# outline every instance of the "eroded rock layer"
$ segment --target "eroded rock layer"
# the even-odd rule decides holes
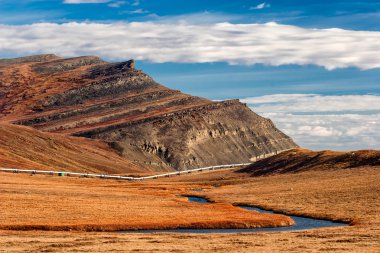
[[[164,168],[172,167],[178,169],[224,164],[248,162],[257,156],[296,147],[295,143],[287,136],[277,129],[270,120],[259,116],[237,100],[215,102],[169,89],[157,83],[150,77],[136,68],[133,60],[119,63],[108,63],[97,57],[89,56],[65,59],[52,55],[40,55],[16,59],[0,60],[0,117],[5,121],[34,127],[42,131],[99,139],[105,141],[121,155],[138,163],[149,164]]]

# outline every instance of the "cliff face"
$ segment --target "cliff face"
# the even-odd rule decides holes
[[[171,167],[181,169],[214,165],[248,162],[257,156],[296,147],[295,143],[287,136],[277,129],[270,120],[260,117],[243,104],[236,100],[217,102],[184,94],[179,91],[169,89],[157,83],[142,71],[135,69],[133,60],[120,63],[108,63],[94,56],[65,59],[51,55],[44,55],[0,61],[0,120],[33,127],[44,131],[104,140],[121,155],[138,163],[149,164],[163,168]]]

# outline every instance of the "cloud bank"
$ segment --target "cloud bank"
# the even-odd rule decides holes
[[[362,69],[380,68],[380,32],[356,31],[337,29],[307,29],[294,26],[273,23],[259,24],[235,24],[227,23],[205,24],[193,24],[186,22],[167,23],[163,22],[143,22],[103,24],[95,23],[78,23],[74,22],[61,24],[49,23],[40,23],[28,25],[0,25],[0,57],[28,55],[39,53],[53,53],[65,56],[73,56],[93,54],[98,55],[110,60],[116,60],[132,58],[157,62],[183,62],[190,63],[223,62],[246,65],[263,64],[275,66],[289,64],[296,64],[300,65],[311,64],[322,66],[330,70],[338,68],[355,67]]]
[[[343,112],[380,111],[380,96],[372,95],[353,95],[325,96],[314,94],[275,94],[273,95],[269,95],[257,97],[241,99],[242,102],[254,105],[256,110],[267,113],[272,112],[282,112],[303,113],[307,112],[311,113],[322,112]]]
[[[265,117],[271,118],[280,129],[293,138],[297,143],[303,147],[318,150],[328,149],[341,150],[374,149],[380,149],[380,96],[366,95],[325,96],[312,94],[278,94],[272,95],[242,99],[242,101],[248,103],[254,111]]]

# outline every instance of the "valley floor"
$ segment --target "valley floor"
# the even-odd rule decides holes
[[[364,167],[352,169],[344,169],[329,171],[316,171],[260,177],[251,177],[247,174],[230,171],[218,171],[187,175],[136,183],[94,179],[22,175],[0,173],[0,206],[1,214],[0,225],[4,230],[0,230],[0,252],[128,252],[132,251],[149,252],[211,252],[380,252],[380,167]],[[225,226],[233,224],[248,225],[253,221],[284,222],[283,216],[267,217],[242,211],[229,204],[239,204],[257,205],[289,214],[297,214],[350,222],[353,226],[346,227],[328,228],[294,232],[278,232],[231,234],[223,234],[131,233],[104,232],[64,231],[62,230],[87,230],[114,229],[123,224],[135,229],[155,225],[159,228],[171,227],[177,224],[202,227]],[[177,194],[203,196],[217,203],[206,205],[188,202]],[[33,226],[37,228],[50,229],[63,231],[52,231],[30,230]]]

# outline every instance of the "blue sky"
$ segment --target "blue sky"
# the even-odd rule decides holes
[[[192,94],[217,100],[221,99],[238,98],[248,103],[254,111],[271,118],[281,129],[290,135],[302,146],[313,149],[333,149],[342,150],[371,148],[380,149],[379,109],[374,108],[380,94],[380,1],[309,1],[289,0],[285,1],[219,0],[192,1],[188,0],[49,0],[0,0],[0,59],[40,53],[54,53],[68,57],[94,53],[109,61],[137,58],[137,66],[165,85]],[[327,110],[320,110],[327,104],[333,105]],[[295,111],[292,106],[299,107]]]
[[[97,1],[104,3],[96,4],[65,4],[63,0],[0,0],[1,22],[9,24],[22,24],[36,22],[98,21],[104,22],[117,20],[128,21],[139,21],[154,20],[161,17],[187,15],[198,13],[208,13],[220,16],[218,20],[223,21],[228,20],[235,23],[261,23],[273,21],[285,24],[316,28],[325,28],[336,27],[359,30],[380,30],[380,2],[375,0],[371,1],[350,1],[344,0],[330,1],[322,0],[318,1],[284,0],[269,1],[241,0],[228,1],[224,0],[204,0],[200,1],[184,0],[179,1],[167,0],[154,1],[150,0],[131,0]]]

